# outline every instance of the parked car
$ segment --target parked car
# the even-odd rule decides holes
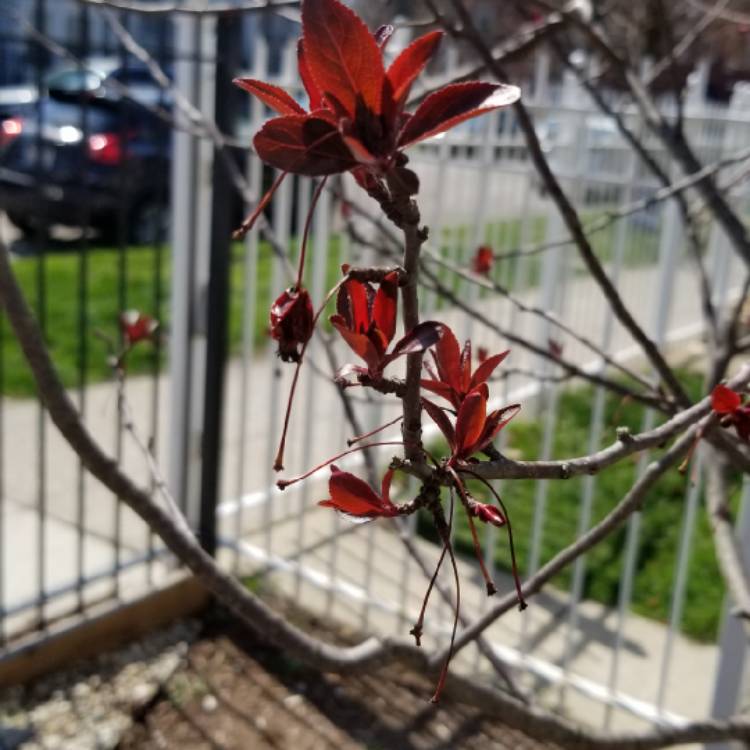
[[[135,100],[148,104],[160,103],[168,107],[168,97],[154,82],[146,66],[138,60],[129,60],[124,64],[121,58],[108,56],[98,56],[85,59],[81,65],[67,62],[53,68],[42,77],[42,97],[64,98],[76,95],[85,95],[95,98],[119,99],[121,95],[120,85],[124,85]],[[36,83],[0,86],[0,121],[18,114],[18,110],[35,103],[39,98],[39,90]],[[170,75],[170,68],[165,71]]]
[[[0,209],[5,210],[11,222],[25,232],[33,232],[39,225],[60,224],[78,226],[88,225],[111,237],[116,237],[123,210],[128,241],[138,243],[149,242],[155,239],[164,221],[163,208],[169,185],[171,148],[169,125],[153,113],[127,100],[112,101],[106,98],[86,98],[76,95],[68,98],[46,97],[15,116],[0,121]]]

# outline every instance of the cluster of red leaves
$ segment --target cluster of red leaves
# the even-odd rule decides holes
[[[403,355],[424,351],[439,341],[444,329],[442,324],[432,321],[422,322],[402,337],[394,346],[391,352],[387,352],[396,330],[398,301],[398,271],[392,271],[381,281],[376,292],[372,283],[349,278],[342,284],[337,296],[337,313],[330,317],[330,322],[354,352],[366,362],[367,368],[349,365],[340,372],[341,377],[351,373],[366,374],[376,380],[382,377],[383,369],[395,359]],[[349,267],[345,266],[341,269],[346,273]]]
[[[422,386],[446,399],[456,412],[455,425],[451,421],[446,410],[423,397],[422,406],[446,438],[452,454],[445,463],[446,468],[459,469],[469,461],[473,455],[488,447],[501,430],[520,411],[520,405],[516,404],[488,412],[489,389],[486,381],[507,355],[507,351],[488,357],[472,373],[471,364],[471,343],[467,341],[462,351],[454,334],[449,327],[436,323],[429,329],[438,338],[430,344],[409,336],[419,350],[430,348],[438,372],[428,369],[432,379],[422,380]],[[386,277],[377,293],[365,283],[349,280],[340,291],[339,309],[346,307],[348,317],[341,312],[331,320],[353,350],[368,362],[368,374],[382,373],[382,362],[391,360],[399,349],[398,344],[393,354],[382,357],[395,329],[396,298],[395,294],[396,274],[392,278]],[[373,503],[373,489],[351,474],[335,470],[336,483],[331,485],[331,500],[324,503],[352,516],[361,516],[363,507],[368,508],[367,517],[394,515],[388,494],[383,492],[384,503]],[[472,502],[469,508],[472,515],[482,521],[499,526],[505,523],[504,515],[494,506]],[[384,343],[376,348],[372,340],[379,341],[382,335]],[[365,369],[350,367],[348,371]],[[347,493],[342,492],[345,480]],[[391,487],[389,471],[387,486]],[[358,321],[357,326],[351,325],[351,321]],[[358,313],[351,312],[356,308],[361,308]]]
[[[477,81],[446,86],[426,97],[412,115],[404,111],[412,85],[436,51],[443,32],[431,32],[419,38],[401,52],[386,71],[383,62],[383,51],[392,31],[392,27],[381,27],[374,35],[355,13],[337,0],[302,0],[302,37],[298,44],[299,73],[309,98],[308,112],[283,89],[255,79],[237,79],[236,83],[262,101],[281,116],[267,122],[254,139],[254,146],[261,159],[282,171],[312,176],[320,176],[351,171],[361,184],[380,178],[399,165],[398,155],[402,149],[445,131],[466,120],[515,102],[521,96],[517,87]]]
[[[447,465],[452,466],[465,462],[475,454],[487,448],[500,431],[520,410],[520,404],[515,404],[487,413],[487,403],[489,396],[487,383],[482,383],[471,390],[462,401],[456,415],[455,424],[452,424],[445,410],[426,399],[422,398],[422,405],[445,437],[452,453]]]
[[[738,436],[745,442],[750,441],[750,405],[743,405],[742,395],[725,386],[720,384],[713,389],[711,396],[711,402],[713,411],[722,416],[721,423],[726,426],[734,426]]]
[[[472,373],[472,344],[468,339],[461,351],[458,341],[452,331],[447,326],[432,353],[435,369],[425,362],[425,368],[431,378],[421,380],[422,387],[444,398],[457,410],[468,393],[479,385],[486,382],[496,369],[509,354],[509,350],[489,357],[485,349],[483,359],[480,355],[480,364]]]

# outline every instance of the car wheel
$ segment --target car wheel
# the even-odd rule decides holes
[[[168,213],[165,206],[153,200],[142,200],[133,207],[128,220],[128,241],[132,244],[141,245],[157,244],[166,241]]]

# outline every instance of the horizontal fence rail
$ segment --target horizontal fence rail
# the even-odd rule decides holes
[[[104,52],[123,77],[141,65],[134,48],[156,64],[169,82],[122,85],[116,107],[125,112],[124,93],[166,121],[164,185],[148,204],[157,230],[144,241],[130,233],[132,201],[122,166],[120,204],[110,236],[86,214],[73,233],[35,218],[24,236],[7,226],[16,267],[87,424],[128,471],[145,484],[155,481],[123,415],[129,412],[194,528],[215,532],[219,559],[239,576],[274,587],[312,610],[366,633],[407,633],[427,582],[413,549],[430,569],[440,551],[421,519],[354,526],[316,505],[326,494],[326,471],[281,493],[272,467],[292,372],[275,357],[267,329],[269,304],[290,282],[289,269],[269,238],[294,262],[316,182],[291,176],[282,183],[267,214],[268,233],[255,228],[242,242],[230,242],[211,209],[216,179],[231,187],[232,221],[238,221],[276,176],[245,147],[270,113],[249,96],[222,103],[217,71],[227,64],[221,26],[212,17],[151,21],[76,5],[73,38],[61,34],[55,2],[35,0],[30,22],[38,35],[13,38],[34,67],[38,92],[61,46],[73,71],[85,73]],[[420,177],[419,204],[430,234],[425,246],[421,316],[438,318],[488,352],[513,349],[492,389],[498,405],[518,401],[524,409],[502,450],[543,460],[592,452],[611,441],[621,418],[641,430],[655,425],[654,412],[614,398],[600,386],[580,385],[537,351],[554,349],[586,373],[619,375],[601,356],[655,380],[578,257],[556,209],[532,168],[524,139],[511,112],[501,110],[409,150],[410,165]],[[655,532],[652,506],[636,514],[604,550],[582,558],[522,615],[511,613],[487,631],[487,641],[523,686],[555,710],[610,728],[682,723],[718,708],[710,679],[719,664],[724,599],[720,591],[709,614],[700,609],[695,581],[705,560],[702,474],[697,468],[691,482],[662,489],[671,514]],[[143,594],[175,576],[176,564],[144,526],[91,479],[60,440],[31,390],[4,320],[0,345],[0,634],[8,646],[44,637],[67,617]],[[678,208],[569,73],[553,80],[542,52],[531,80],[519,82],[551,165],[580,212],[598,257],[640,326],[678,361],[704,335],[698,284]],[[345,401],[330,376],[352,356],[324,322],[310,345],[291,422],[286,463],[290,476],[344,450],[355,429],[346,411],[353,408],[362,433],[398,416],[398,403],[351,388]],[[646,454],[620,472],[620,486],[606,475],[570,480],[563,489],[545,481],[497,483],[516,527],[523,576],[530,576],[557,551],[588,530],[619,498],[618,491],[647,469]],[[350,220],[367,240],[378,240],[375,205],[348,176],[328,183],[314,213],[305,282],[316,301],[340,278],[340,265],[396,263],[346,232]],[[698,74],[685,102],[685,132],[705,165],[735,154],[750,144],[747,98],[740,90],[726,107],[705,101]],[[295,25],[280,22],[278,39],[249,16],[242,26],[236,74],[273,82],[304,102],[296,73]],[[106,366],[108,347],[122,345],[116,315],[134,306],[160,321],[162,333],[133,353],[119,392]],[[722,314],[741,292],[742,267],[718,226],[708,227],[703,262],[710,272],[714,300]],[[504,531],[487,527],[482,540],[488,568],[503,592],[511,589]],[[227,306],[225,371],[213,370],[209,299]],[[470,557],[459,562],[466,585],[464,613],[470,621],[488,609],[487,599]],[[450,635],[453,608],[437,596],[426,621],[426,641],[444,646]],[[456,74],[463,61],[448,43],[414,97]],[[38,131],[36,190],[44,192],[43,125],[47,110],[40,96],[23,111]],[[205,403],[223,377],[223,406],[213,445],[207,449]],[[392,453],[382,450],[339,461],[364,473],[385,466]],[[490,245],[497,259],[486,278],[471,273],[471,261],[479,245]],[[93,104],[81,106],[76,125],[85,143],[95,134],[97,112]],[[646,132],[638,114],[613,94],[611,103],[635,133]],[[672,176],[680,175],[657,140],[643,136],[649,152]],[[481,654],[466,649],[457,668],[486,672]],[[747,217],[748,191],[738,179],[730,198]],[[227,294],[210,297],[217,272],[226,274]],[[405,480],[396,490],[404,500],[416,487]],[[427,428],[426,443],[437,446],[437,433]],[[683,375],[700,389],[698,370]],[[460,523],[453,541],[465,551]],[[213,490],[205,472],[219,477]]]

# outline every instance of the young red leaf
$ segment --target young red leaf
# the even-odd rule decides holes
[[[387,77],[390,84],[393,102],[398,106],[404,102],[414,81],[421,73],[429,60],[436,50],[444,33],[440,31],[434,31],[420,37],[414,41],[399,54],[387,70]]]
[[[297,46],[298,66],[299,74],[306,92],[308,94],[310,111],[318,110],[323,106],[322,95],[310,72],[306,57],[304,46],[304,40],[300,38]]]
[[[389,24],[383,24],[374,32],[373,36],[381,51],[384,50],[395,30],[394,26]]]
[[[433,421],[443,434],[447,441],[452,452],[455,450],[456,444],[455,432],[453,426],[442,408],[422,397],[421,402],[423,407]]]
[[[397,144],[402,148],[445,131],[466,120],[512,104],[520,98],[520,90],[514,86],[483,82],[468,82],[449,85],[430,95],[423,101],[401,131]]]
[[[346,320],[340,315],[334,315],[329,318],[331,323],[338,331],[352,350],[367,363],[368,367],[371,371],[375,371],[379,368],[383,351],[379,351],[379,339],[374,340],[366,333],[357,333],[348,326]]]
[[[467,339],[461,354],[460,361],[460,376],[461,392],[465,394],[471,390],[470,384],[471,380],[472,350],[471,341]]]
[[[372,317],[378,329],[382,332],[389,343],[395,334],[396,327],[398,284],[398,272],[393,272],[386,275],[380,284],[373,303]]]
[[[305,110],[284,90],[274,85],[261,81],[249,78],[235,78],[233,83],[256,97],[280,115],[306,115]]]
[[[461,389],[460,374],[460,360],[461,352],[458,341],[450,328],[446,327],[440,340],[435,349],[434,356],[440,379],[457,391]]]
[[[389,362],[400,356],[424,351],[434,345],[439,341],[444,329],[443,324],[433,321],[424,321],[415,326],[412,330],[405,334],[394,347],[393,352],[385,359]]]
[[[511,350],[507,350],[487,358],[485,351],[485,357],[472,375],[470,383],[470,388],[474,388],[478,385],[487,381],[497,367],[502,363]]]
[[[712,408],[716,413],[723,414],[729,414],[735,411],[741,406],[742,400],[740,395],[725,385],[719,384],[713,390],[711,396],[711,402]]]
[[[514,418],[521,408],[520,404],[515,404],[492,412],[487,416],[481,436],[474,447],[473,452],[481,451],[493,440],[504,426]]]
[[[398,515],[398,508],[391,502],[387,493],[390,487],[392,471],[383,478],[383,495],[379,496],[367,483],[350,473],[339,470],[336,466],[332,464],[329,485],[330,498],[319,502],[320,506],[334,508],[343,513],[357,517],[371,518],[379,516],[392,517]]]
[[[332,95],[353,120],[359,102],[376,115],[381,113],[381,98],[385,75],[380,48],[365,24],[354,12],[337,0],[305,0],[302,5],[302,23],[306,61],[313,78],[324,96]]]
[[[319,117],[294,115],[281,117],[269,120],[254,137],[254,145],[259,157],[268,164],[284,171],[309,176],[321,176],[344,172],[356,165],[336,126],[330,122]]]
[[[470,392],[464,399],[458,411],[455,430],[456,434],[456,452],[458,457],[467,457],[474,452],[474,447],[482,435],[486,420],[487,388],[485,384]]]

